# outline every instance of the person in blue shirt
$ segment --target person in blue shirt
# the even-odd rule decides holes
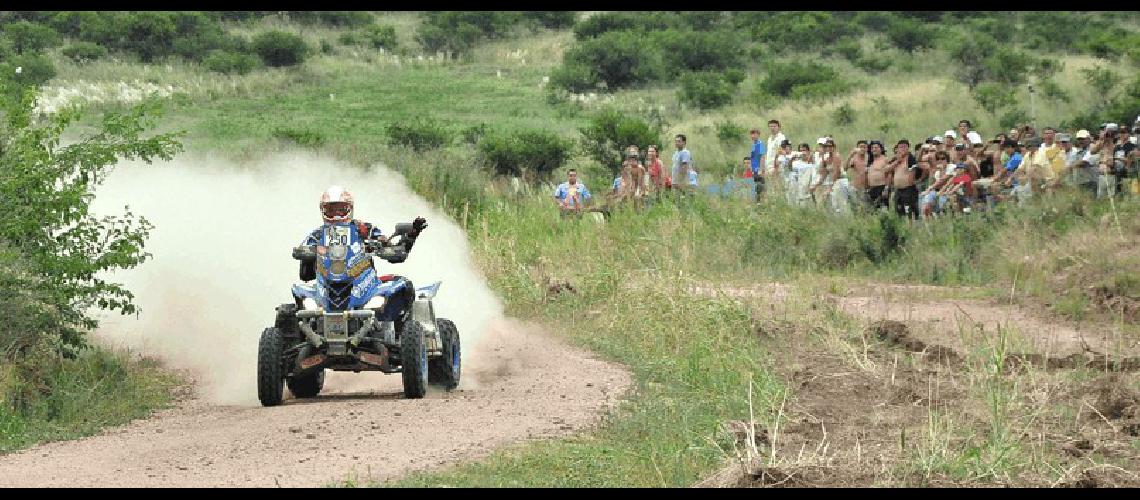
[[[758,202],[765,189],[764,173],[761,169],[765,162],[766,147],[765,142],[760,139],[760,131],[757,127],[750,130],[750,136],[753,142],[751,152],[751,163],[752,177],[755,184],[755,191]]]
[[[690,151],[686,148],[687,138],[684,134],[677,134],[674,139],[676,150],[672,158],[672,177],[674,184],[682,185],[684,179],[692,177],[689,173],[693,166],[693,161]]]
[[[583,183],[578,182],[576,170],[571,168],[568,172],[568,180],[557,186],[553,196],[558,203],[560,209],[563,214],[574,212],[580,213],[585,203],[589,202],[591,198],[591,194],[587,188]]]

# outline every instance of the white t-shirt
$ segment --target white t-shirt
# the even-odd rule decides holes
[[[766,149],[769,153],[765,155],[764,166],[764,173],[767,173],[771,171],[775,160],[775,154],[770,154],[779,151],[781,143],[787,139],[782,132],[778,132],[775,136],[771,137],[767,140]]]

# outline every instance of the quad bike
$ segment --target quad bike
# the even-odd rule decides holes
[[[372,262],[373,255],[391,263],[400,263],[406,259],[417,234],[412,224],[397,224],[393,235],[386,244],[376,240],[364,240],[351,224],[330,224],[321,228],[321,246],[301,246],[293,249],[293,258],[301,261],[301,281],[316,280],[311,284],[294,284],[291,291],[296,302],[277,306],[275,325],[262,331],[259,344],[257,379],[259,400],[264,407],[282,404],[285,385],[296,398],[313,398],[324,388],[325,369],[337,371],[401,373],[405,398],[423,398],[429,384],[451,390],[458,386],[461,372],[459,332],[451,320],[435,317],[432,301],[442,282],[417,289],[406,277],[390,275],[378,276]]]

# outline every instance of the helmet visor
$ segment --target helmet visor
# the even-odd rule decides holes
[[[335,219],[347,217],[350,212],[351,212],[352,208],[351,204],[344,202],[331,202],[322,204],[321,208],[323,214],[326,218]]]

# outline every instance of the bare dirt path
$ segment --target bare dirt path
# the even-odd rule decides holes
[[[121,487],[280,486],[320,486],[348,478],[381,480],[412,471],[480,457],[496,447],[530,438],[565,435],[587,428],[629,388],[632,378],[624,368],[595,358],[539,331],[533,326],[507,320],[496,322],[472,350],[460,389],[450,393],[431,392],[422,400],[402,399],[399,375],[330,373],[324,394],[312,400],[288,400],[280,407],[218,406],[193,397],[151,417],[84,439],[46,444],[0,458],[0,486],[117,486]]]

